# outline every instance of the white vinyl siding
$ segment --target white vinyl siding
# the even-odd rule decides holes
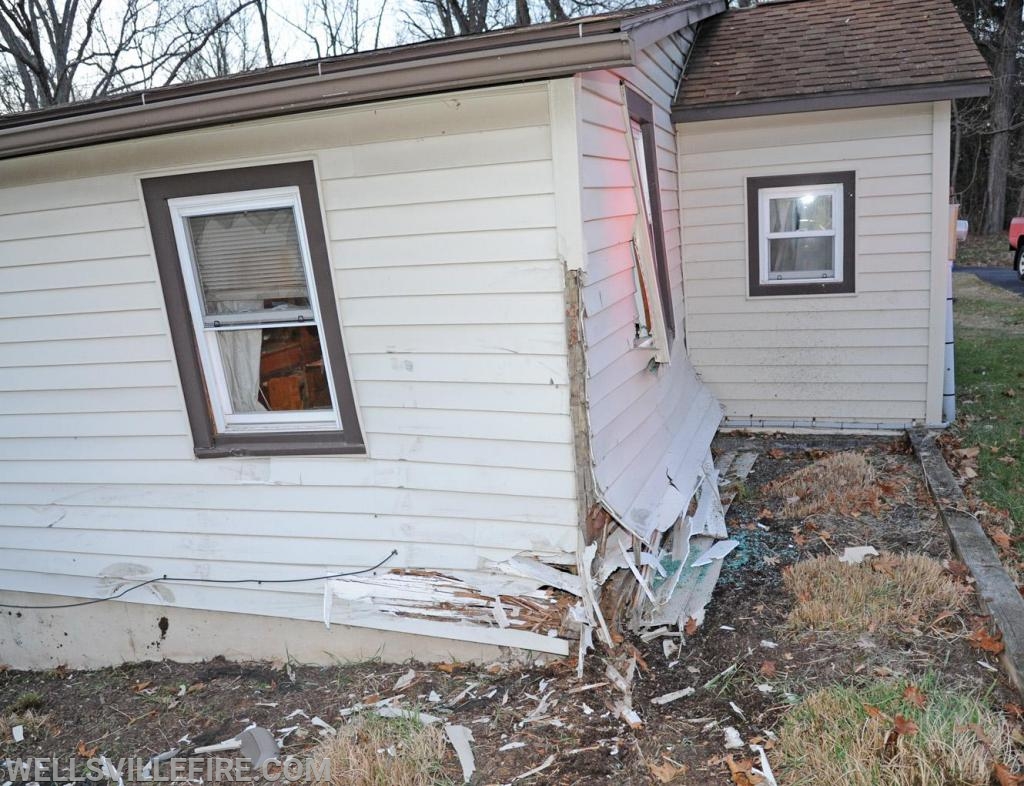
[[[565,344],[563,267],[557,253],[547,85],[539,84],[423,98],[139,140],[0,163],[0,532],[0,588],[93,597],[109,594],[117,576],[291,577],[364,568],[399,550],[389,565],[471,573],[520,552],[573,563],[578,531]],[[339,312],[368,456],[195,459],[139,186],[139,177],[311,158],[316,161]],[[197,585],[168,587],[174,603],[197,608],[318,619],[322,584],[266,588]],[[420,628],[397,618],[350,620],[336,603],[335,621],[404,630]],[[149,589],[125,600],[153,600]]]
[[[641,52],[637,68],[583,74],[579,99],[582,203],[586,257],[583,288],[584,334],[587,346],[587,386],[595,477],[599,488],[620,515],[642,517],[658,506],[669,487],[666,473],[684,465],[695,473],[720,419],[714,398],[695,376],[686,352],[679,226],[679,203],[675,132],[668,113],[684,58],[693,39],[689,29],[665,38]],[[620,78],[652,101],[663,228],[676,331],[670,362],[654,371],[648,367],[654,351],[634,347],[636,306],[634,265],[631,247],[636,211],[620,85]],[[638,520],[629,523],[640,528],[647,526]],[[693,477],[680,481],[683,485],[694,482]],[[661,308],[653,297],[651,308]],[[679,489],[685,496],[692,489]]]
[[[906,424],[926,418],[933,274],[932,221],[933,169],[933,105],[921,104],[679,124],[683,252],[690,354],[700,374],[722,402],[732,423],[766,420],[776,424],[816,419],[823,424]],[[748,298],[745,177],[855,170],[856,174],[856,294]]]

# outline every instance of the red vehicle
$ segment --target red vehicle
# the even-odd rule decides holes
[[[1024,281],[1024,217],[1018,217],[1012,219],[1009,230],[1008,237],[1011,250],[1015,251],[1014,260],[1014,267],[1020,279]]]

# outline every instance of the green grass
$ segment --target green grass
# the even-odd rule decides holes
[[[978,469],[979,477],[974,481],[976,490],[990,504],[1009,510],[1018,533],[1024,529],[1024,298],[981,281],[970,273],[957,273],[954,280],[958,411],[956,431],[965,446],[979,446]],[[1003,456],[1013,457],[1017,463],[999,461]]]
[[[950,784],[965,786],[988,786],[995,763],[1016,764],[1006,721],[985,706],[988,697],[972,697],[948,684],[948,679],[931,673],[917,683],[923,708],[906,698],[907,682],[873,682],[857,685],[836,685],[808,695],[787,714],[779,734],[779,750],[784,761],[781,782],[786,786],[815,786],[834,783],[849,786],[912,786]],[[917,727],[904,729],[907,733],[891,739],[899,715]]]
[[[970,235],[966,241],[958,244],[956,264],[960,266],[1010,266],[1011,260],[1011,254],[1006,233],[995,235]]]

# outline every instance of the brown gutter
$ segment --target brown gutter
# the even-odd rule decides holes
[[[582,71],[629,65],[634,60],[628,34],[617,30],[590,35],[586,24],[572,25],[570,38],[566,26],[559,26],[560,38],[538,41],[536,37],[508,34],[503,41],[486,36],[430,46],[403,47],[372,57],[348,59],[329,65],[314,63],[295,68],[273,69],[250,75],[132,95],[123,98],[12,116],[0,120],[0,159],[273,116],[451,90],[565,76]]]
[[[768,99],[757,101],[734,102],[699,105],[676,104],[672,109],[671,116],[674,123],[698,122],[711,120],[730,119],[803,112],[916,103],[985,96],[989,93],[989,79],[909,86]]]

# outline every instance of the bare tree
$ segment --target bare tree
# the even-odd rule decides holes
[[[119,4],[97,0],[0,0],[0,98],[8,111],[39,108],[134,89],[179,81],[198,55],[255,0],[233,0],[221,11],[216,0],[123,0]]]
[[[565,20],[573,17],[618,10],[651,4],[657,0],[414,0],[404,13],[404,21],[408,30],[416,37],[433,38],[467,35],[510,26],[523,26],[536,22]]]
[[[993,78],[990,100],[992,129],[988,163],[986,210],[983,231],[990,234],[998,233],[1005,227],[1007,186],[1010,167],[1010,144],[1019,92],[1019,60],[1021,44],[1022,20],[1024,13],[1024,0],[1006,0],[1002,8],[1002,17],[996,56],[992,64]]]

